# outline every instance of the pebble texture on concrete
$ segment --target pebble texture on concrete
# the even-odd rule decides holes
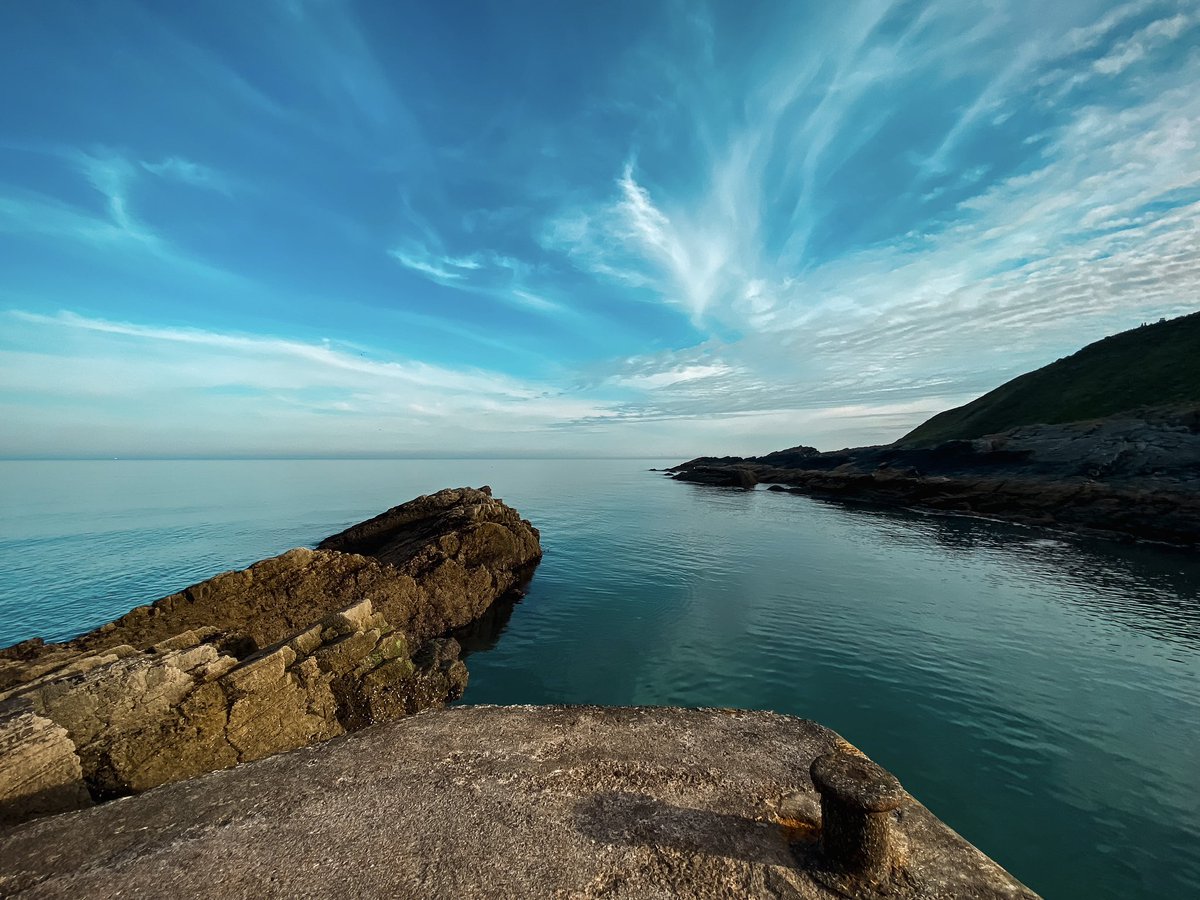
[[[208,897],[648,898],[787,897],[1032,898],[1036,897],[906,794],[892,815],[899,865],[876,891],[827,868],[820,847],[820,801],[809,775],[813,760],[830,752],[858,753],[833,732],[815,723],[773,713],[663,708],[454,707],[377,725],[331,741],[164,787],[94,808],[45,818],[0,833],[0,894],[36,898],[192,896],[201,884]]]

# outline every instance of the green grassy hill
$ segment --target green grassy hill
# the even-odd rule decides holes
[[[966,405],[936,415],[896,442],[900,446],[926,445],[952,439],[971,439],[1022,425],[1062,423],[1102,417],[1140,407],[1200,401],[1200,312],[1123,332],[1088,345],[1071,356],[1014,379]]]

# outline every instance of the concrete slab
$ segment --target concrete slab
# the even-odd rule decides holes
[[[766,712],[647,708],[463,707],[423,713],[315,745],[76,812],[59,814],[0,832],[0,894],[25,897],[440,897],[519,898],[794,897],[1035,898],[1029,891],[908,796],[889,816],[900,863],[878,891],[831,869],[819,846],[821,804],[808,772],[816,757],[849,745],[817,723]]]

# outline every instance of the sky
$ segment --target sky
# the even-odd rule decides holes
[[[348,0],[207,0],[203,3],[41,0],[0,4],[0,456],[688,456],[762,453],[803,443],[825,449],[892,441],[928,417],[1112,332],[1200,309],[1200,0],[844,2],[352,2]]]

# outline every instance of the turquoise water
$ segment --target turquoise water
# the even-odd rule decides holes
[[[182,461],[0,462],[0,646],[34,634],[64,638],[186,584],[320,538],[396,503],[445,486],[486,483],[541,528],[546,555],[524,599],[513,607],[501,633],[473,635],[467,702],[717,705],[768,708],[816,719],[836,729],[894,772],[933,811],[1047,898],[1200,897],[1200,559],[1178,550],[1120,547],[980,521],[840,507],[761,489],[750,493],[679,484],[645,471],[657,461],[371,461]]]

